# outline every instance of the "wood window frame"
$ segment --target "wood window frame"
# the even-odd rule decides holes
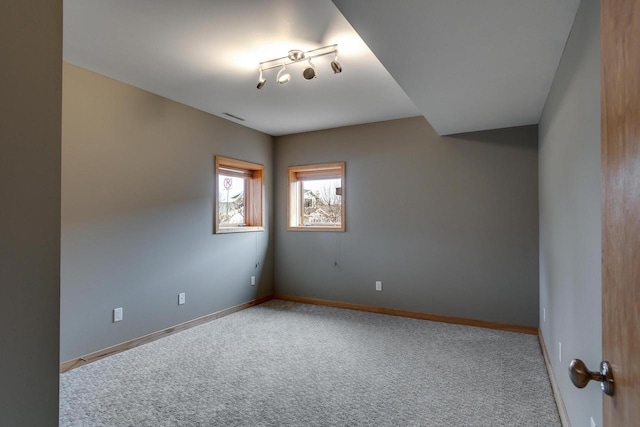
[[[345,232],[346,228],[346,179],[346,162],[334,162],[328,163],[293,166],[288,166],[287,181],[287,230],[292,231],[322,231]],[[341,179],[341,217],[339,226],[324,225],[312,225],[308,226],[300,225],[300,217],[304,200],[302,193],[302,186],[297,184],[305,179],[301,179],[301,177],[318,179],[335,177]],[[294,218],[297,218],[295,224],[291,224]]]
[[[247,232],[264,231],[265,217],[265,187],[264,180],[265,174],[263,165],[222,156],[215,156],[215,189],[214,212],[214,233],[217,234]],[[236,176],[245,178],[245,225],[221,225],[219,221],[219,196],[220,175],[230,176]]]

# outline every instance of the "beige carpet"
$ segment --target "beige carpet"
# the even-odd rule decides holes
[[[60,377],[60,426],[510,426],[561,426],[539,345],[535,336],[274,300],[67,372]]]

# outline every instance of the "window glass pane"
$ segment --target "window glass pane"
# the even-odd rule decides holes
[[[341,220],[342,200],[342,179],[320,179],[318,180],[309,180],[301,181],[302,189],[302,221],[304,226],[321,225],[340,225]]]
[[[245,178],[242,178],[220,174],[218,181],[218,205],[219,223],[226,225],[245,225]]]

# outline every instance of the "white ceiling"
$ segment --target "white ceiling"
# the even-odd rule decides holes
[[[413,116],[423,114],[440,135],[537,123],[579,4],[579,0],[394,0],[182,0],[64,0],[64,60],[229,120],[225,112],[246,119],[242,124],[274,136]],[[293,78],[287,85],[275,84],[276,69],[266,72],[267,86],[257,91],[258,62],[286,55],[289,49],[307,50],[338,42],[343,73],[334,76],[329,66],[330,56],[315,59],[319,77],[309,82],[302,78],[303,63],[287,67]],[[360,35],[375,53],[371,52]]]
[[[449,134],[538,123],[567,39],[579,5],[578,0],[362,0],[332,0],[439,134]]]
[[[64,60],[79,66],[227,119],[226,112],[245,119],[243,125],[273,135],[279,135],[421,115],[411,101],[363,42],[330,0],[181,0],[64,0]],[[319,76],[308,82],[301,77],[305,62],[288,67],[293,79],[286,85],[275,84],[276,69],[265,72],[268,82],[262,90],[256,90],[259,62],[284,56],[292,49],[307,50],[338,42],[343,73],[334,76],[330,66],[333,55],[313,60]]]

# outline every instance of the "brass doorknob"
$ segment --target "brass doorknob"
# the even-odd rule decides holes
[[[602,361],[600,364],[600,372],[589,371],[589,370],[581,359],[575,359],[570,362],[569,369],[569,375],[572,382],[577,388],[584,388],[591,380],[600,382],[602,391],[609,396],[614,396],[614,381],[611,366],[608,361]]]

